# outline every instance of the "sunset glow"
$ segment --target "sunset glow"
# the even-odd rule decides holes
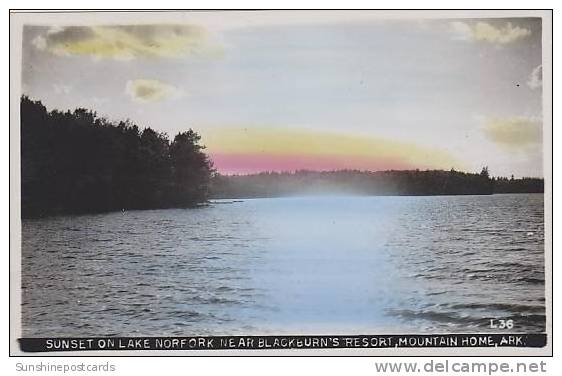
[[[324,171],[346,169],[377,171],[395,169],[462,168],[462,165],[447,153],[441,150],[421,147],[414,144],[379,138],[335,133],[306,131],[298,129],[248,128],[230,128],[228,129],[215,129],[203,135],[207,149],[218,171],[227,174],[244,174],[265,171],[285,171],[308,170]]]
[[[486,165],[493,176],[542,177],[543,116],[542,112],[543,76],[541,19],[532,17],[515,19],[491,18],[387,19],[375,11],[355,12],[305,12],[301,13],[255,12],[250,15],[239,12],[185,12],[180,17],[166,20],[156,15],[139,25],[137,18],[119,19],[119,23],[68,25],[64,16],[48,25],[25,25],[22,37],[22,93],[41,102],[50,110],[88,108],[113,121],[129,120],[141,128],[149,127],[172,138],[190,128],[199,134],[216,169],[222,174],[245,174],[266,171],[325,170],[453,169],[478,173]]]

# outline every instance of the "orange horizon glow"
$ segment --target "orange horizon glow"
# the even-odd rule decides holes
[[[299,170],[322,171],[345,170],[379,171],[386,170],[437,169],[463,168],[461,164],[447,152],[434,148],[429,148],[410,143],[374,137],[312,131],[299,129],[263,128],[214,128],[202,134],[208,153],[218,172],[225,174],[249,174],[263,172],[293,172]]]
[[[421,167],[406,164],[402,161],[396,160],[376,160],[354,156],[348,157],[343,156],[339,157],[299,155],[288,155],[284,156],[274,155],[250,154],[231,154],[211,153],[210,156],[215,168],[220,172],[229,175],[242,175],[259,173],[264,172],[293,172],[301,170],[316,171],[352,170],[371,171],[396,170],[409,170]]]

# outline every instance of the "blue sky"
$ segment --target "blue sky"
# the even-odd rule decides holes
[[[493,175],[542,176],[541,21],[537,18],[503,19],[435,19],[381,20],[375,12],[347,13],[337,18],[337,12],[303,12],[272,15],[202,12],[183,17],[181,23],[128,26],[103,26],[56,24],[27,27],[24,32],[22,85],[24,93],[41,100],[50,108],[71,109],[81,106],[94,109],[111,119],[130,119],[142,126],[149,126],[172,135],[190,127],[201,133],[210,153],[228,157],[228,152],[248,155],[271,154],[280,130],[299,136],[305,133],[321,140],[328,134],[367,140],[376,148],[389,144],[394,149],[378,159],[404,162],[404,166],[416,167],[407,151],[416,148],[421,168],[456,168],[475,172],[487,164]],[[248,134],[245,150],[228,147],[228,135],[232,129],[245,129]],[[377,153],[353,152],[353,146],[345,151],[351,160],[377,159]],[[306,151],[289,148],[297,155],[290,155],[290,161],[307,159]]]

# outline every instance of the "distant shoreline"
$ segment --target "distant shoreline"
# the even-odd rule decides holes
[[[213,163],[200,142],[202,137],[192,129],[176,134],[173,139],[150,128],[142,129],[130,122],[110,122],[90,110],[79,108],[73,112],[54,110],[49,112],[41,102],[21,96],[21,208],[22,218],[42,217],[61,214],[94,213],[140,209],[190,208],[207,205],[209,199],[269,198],[286,196],[339,194],[363,196],[423,196],[490,195],[496,193],[544,193],[544,180],[539,178],[492,177],[486,165],[479,173],[450,170],[402,170],[364,171],[344,169],[328,171],[265,172],[246,175],[222,175],[213,169]]]
[[[453,170],[408,170],[366,171],[347,170],[327,171],[300,171],[289,173],[268,172],[248,175],[224,175],[216,174],[211,180],[209,198],[216,199],[263,198],[302,195],[324,195],[328,194],[368,196],[443,196],[466,195],[489,195],[497,193],[544,193],[544,180],[537,178],[518,178],[490,177],[485,166],[480,173],[467,173]]]
[[[268,196],[238,197],[210,197],[207,204],[230,204],[244,202],[244,200],[261,199],[290,198],[320,198],[324,197],[345,198],[353,198],[382,197],[464,197],[477,196],[481,197],[501,195],[524,195],[531,194],[544,195],[544,192],[517,192],[513,193],[503,193],[481,194],[443,194],[425,195],[417,194],[419,195],[412,194],[404,195],[392,194],[366,195],[352,194],[318,194],[302,195]],[[216,200],[230,200],[230,202],[213,202]],[[173,207],[168,209],[174,209]]]

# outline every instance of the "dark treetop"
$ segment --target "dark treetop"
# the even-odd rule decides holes
[[[52,214],[97,212],[118,210],[192,207],[207,201],[209,197],[224,198],[272,197],[297,194],[340,193],[372,195],[452,195],[477,194],[543,192],[544,180],[534,178],[512,179],[490,177],[486,166],[479,174],[440,170],[382,171],[376,172],[344,170],[327,172],[299,171],[292,173],[265,172],[260,174],[227,176],[216,174],[200,143],[200,136],[192,130],[177,134],[171,142],[165,133],[159,133],[149,128],[142,130],[128,121],[111,122],[86,109],[77,109],[73,112],[47,111],[40,101],[33,101],[24,95],[21,99],[21,197],[22,217],[38,217]]]
[[[180,133],[170,142],[167,135],[148,128],[141,131],[136,125],[126,122],[113,123],[86,109],[77,109],[73,112],[47,111],[40,101],[32,101],[26,96],[21,98],[21,193],[22,217],[33,217],[61,213],[79,213],[118,210],[178,207],[191,207],[207,200],[208,186],[213,167],[199,144],[200,136],[192,130]]]
[[[235,198],[272,197],[289,195],[333,193],[369,195],[477,195],[499,193],[538,193],[543,192],[544,179],[530,178],[515,179],[499,178],[491,178],[485,166],[480,173],[466,173],[457,171],[429,170],[422,171],[418,170],[384,171],[373,172],[367,171],[343,170],[322,172],[312,171],[298,171],[294,173],[279,173],[271,172],[248,175],[215,175],[211,181],[211,198]]]

